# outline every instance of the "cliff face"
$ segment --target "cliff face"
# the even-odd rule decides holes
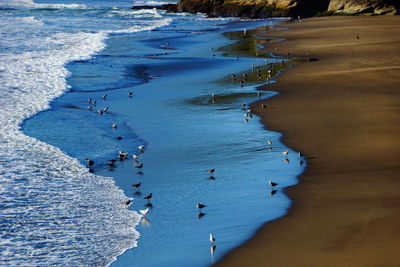
[[[233,16],[251,18],[261,18],[281,16],[290,16],[294,17],[301,16],[313,16],[319,13],[336,14],[361,14],[382,15],[386,14],[395,15],[400,14],[400,0],[321,0],[317,1],[311,0],[180,0],[177,6],[178,11],[194,13],[205,13],[215,17],[222,16]]]

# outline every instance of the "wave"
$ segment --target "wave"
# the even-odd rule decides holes
[[[0,3],[1,8],[24,8],[45,9],[87,9],[88,7],[84,5],[76,4],[52,4],[36,3],[31,0],[5,0]]]
[[[90,33],[86,32],[72,33],[63,33],[59,32],[40,39],[49,48],[17,53],[3,51],[0,63],[0,86],[1,90],[0,107],[2,111],[0,118],[0,193],[2,197],[0,204],[0,216],[2,220],[0,227],[0,265],[14,266],[19,265],[107,265],[125,250],[134,247],[139,234],[134,228],[141,218],[136,212],[128,210],[124,202],[128,199],[110,178],[93,175],[75,159],[68,156],[58,148],[24,135],[21,131],[21,123],[27,118],[41,111],[49,108],[49,102],[64,93],[68,88],[66,78],[69,74],[65,66],[68,62],[87,59],[105,47],[106,32]],[[44,26],[33,17],[13,18],[23,24],[34,24],[38,30]],[[31,36],[33,44],[39,36]]]

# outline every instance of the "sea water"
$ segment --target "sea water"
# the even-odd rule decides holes
[[[262,58],[226,58],[213,50],[231,42],[221,36],[223,32],[265,25],[272,21],[239,21],[235,19],[208,19],[201,15],[171,14],[155,10],[130,10],[131,4],[145,4],[150,2],[112,1],[11,1],[1,2],[0,77],[1,129],[0,134],[1,180],[0,263],[10,265],[100,265],[127,266],[207,266],[246,240],[264,223],[284,215],[290,204],[289,200],[279,189],[296,183],[296,177],[302,170],[297,156],[292,150],[286,158],[281,153],[286,149],[279,141],[280,133],[266,131],[255,117],[245,124],[241,104],[256,101],[255,85],[249,84],[242,88],[238,84],[216,82],[222,77],[266,63]],[[115,167],[107,166],[108,160],[116,158],[119,150],[139,154],[138,144],[146,147],[136,163],[131,159],[117,162]],[[280,183],[275,195],[267,183],[269,179]],[[196,201],[207,204],[200,219]],[[151,209],[146,217],[138,216],[138,209]],[[89,98],[97,102],[92,111],[87,110]],[[208,236],[212,231],[218,241],[211,245]],[[85,157],[95,161],[91,169],[86,166]],[[142,198],[151,192],[154,197],[149,203]],[[210,179],[207,170],[215,167],[214,179]],[[142,182],[140,190],[134,189],[130,184]],[[110,109],[102,116],[96,112],[106,107]],[[128,209],[125,203],[129,198],[134,202]],[[274,140],[272,147],[265,144],[268,139]],[[134,168],[140,163],[144,164],[143,169]],[[275,94],[269,91],[263,98]],[[211,94],[218,95],[213,102]]]

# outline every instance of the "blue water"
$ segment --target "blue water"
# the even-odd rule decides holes
[[[241,21],[234,19],[207,19],[202,15],[170,14],[154,10],[133,11],[129,9],[132,1],[61,1],[49,0],[38,3],[11,0],[0,4],[2,36],[0,43],[0,89],[2,93],[0,104],[5,113],[1,118],[0,168],[1,178],[1,223],[0,263],[11,265],[66,265],[161,266],[207,266],[246,240],[264,223],[284,215],[291,202],[279,189],[297,183],[296,176],[303,171],[296,152],[290,150],[288,157],[281,155],[287,148],[279,142],[280,134],[265,130],[256,116],[245,124],[241,107],[258,99],[253,83],[242,88],[236,83],[221,83],[217,80],[230,74],[249,70],[251,65],[265,65],[263,58],[227,58],[217,54],[213,58],[211,50],[232,42],[222,37],[223,32],[265,25],[273,21]],[[129,160],[116,162],[115,168],[107,166],[107,161],[116,157],[120,149],[130,154]],[[195,202],[206,203],[205,215],[199,220]],[[278,191],[273,196],[267,180],[279,182]],[[144,145],[145,149],[135,164],[131,155],[139,152],[138,145]],[[217,239],[214,252],[208,239],[211,231]],[[151,210],[145,218],[138,215],[140,208]],[[92,111],[87,110],[89,98],[97,102]],[[208,178],[207,169],[215,168],[214,180]],[[87,168],[85,158],[94,160],[94,166]],[[153,196],[149,204],[142,198],[151,192]],[[96,110],[108,107],[108,112],[100,116]],[[142,182],[139,192],[130,184]],[[262,97],[272,96],[274,92],[264,92]],[[134,200],[128,208],[124,203],[129,199]],[[143,169],[134,168],[140,163],[144,164]],[[269,139],[273,141],[272,147],[266,144]],[[215,101],[210,98],[213,93],[217,95]]]

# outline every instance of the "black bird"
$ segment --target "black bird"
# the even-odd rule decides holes
[[[106,94],[102,96],[102,99],[105,100],[107,99],[107,94]]]
[[[132,184],[132,186],[138,189],[139,189],[140,185],[141,187],[141,181],[140,183],[134,184]]]
[[[278,185],[279,184],[272,181],[268,181],[268,184],[272,187],[274,187]]]
[[[211,169],[207,170],[208,173],[213,174],[215,171],[215,169]]]
[[[196,207],[199,209],[201,209],[207,206],[205,205],[200,203],[196,203]]]
[[[152,197],[152,193],[151,193],[145,197],[143,198],[147,200],[148,200],[148,204],[149,202]]]
[[[134,93],[129,91],[128,94],[128,95],[130,98],[133,94]]]
[[[86,163],[87,161],[88,166],[93,166],[94,165],[94,161],[88,158],[85,158]]]
[[[130,200],[125,201],[124,204],[128,206],[133,202],[129,199]]]

